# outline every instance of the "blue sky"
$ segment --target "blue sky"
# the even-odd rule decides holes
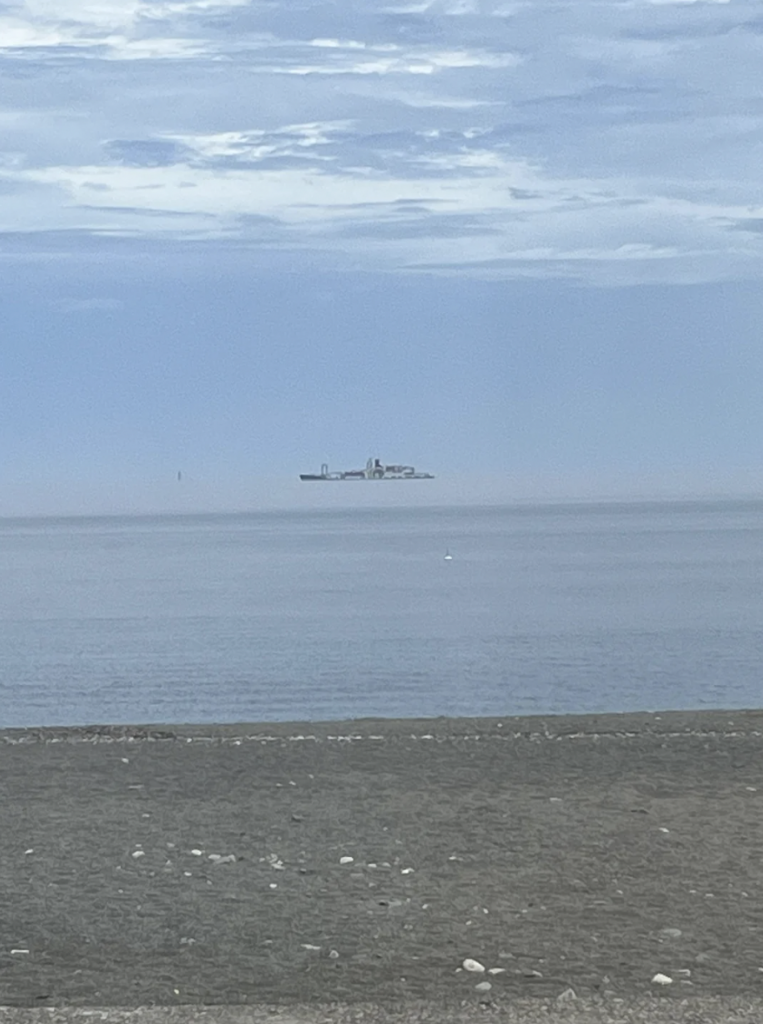
[[[762,492],[763,18],[759,0],[675,2],[671,0],[419,0],[261,0],[20,0],[0,4],[0,514],[253,507],[345,502],[429,502]],[[435,472],[436,482],[352,492],[300,487],[295,476],[326,461],[340,469],[361,465],[370,454]]]

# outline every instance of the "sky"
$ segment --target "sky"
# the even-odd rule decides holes
[[[763,188],[763,11],[758,0],[276,0],[0,0],[0,515],[301,507],[326,504],[431,503],[763,493]],[[433,473],[436,481],[354,486],[299,484],[298,473],[361,467],[371,455]]]

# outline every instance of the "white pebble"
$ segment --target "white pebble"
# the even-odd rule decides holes
[[[488,969],[488,973],[492,975],[496,975],[500,974],[505,973],[506,969],[499,967],[493,967]]]
[[[29,949],[23,948],[16,948],[10,950],[11,955],[18,955],[29,954]]]
[[[651,980],[653,984],[664,986],[672,984],[672,979],[668,976],[661,973],[658,973],[653,976]]]
[[[577,999],[577,996],[573,988],[568,987],[560,993],[556,1000],[557,1003],[564,1004],[569,1003]]]
[[[413,868],[408,867],[408,868],[401,869],[401,874],[406,875],[414,872]]]
[[[270,882],[269,887],[271,890],[277,889],[277,883],[271,883]]]
[[[335,949],[331,949],[329,953],[329,957],[332,959],[335,959],[339,958],[339,953]]]
[[[351,856],[342,856],[339,861],[340,865],[346,865],[354,863],[354,858]]]
[[[136,850],[132,853],[132,857],[135,859],[141,858],[141,857],[145,856],[145,852],[141,850]]]
[[[660,828],[658,830],[662,833],[668,834],[670,830],[666,827],[659,827]]]
[[[485,967],[479,962],[471,958],[467,958],[461,963],[464,970],[474,973],[485,973]]]
[[[201,856],[203,855],[203,851],[199,849],[195,848],[190,851],[192,855],[197,856]]]
[[[309,951],[320,951],[321,947],[320,946],[307,943],[302,944],[302,948]]]
[[[475,985],[475,990],[481,993],[488,993],[492,988],[492,984],[488,981],[482,981]]]
[[[25,850],[25,855],[29,855],[34,853],[34,849],[32,848]]]

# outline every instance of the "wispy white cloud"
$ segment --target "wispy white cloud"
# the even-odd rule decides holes
[[[610,179],[552,178],[534,165],[483,148],[450,156],[412,158],[407,175],[395,177],[351,168],[313,169],[215,169],[204,162],[245,154],[264,160],[274,149],[255,132],[231,136],[183,137],[182,141],[201,163],[154,167],[97,166],[47,169],[24,175],[24,180],[54,187],[66,195],[67,226],[112,235],[261,242],[297,251],[319,246],[323,251],[352,254],[354,265],[415,268],[438,266],[440,270],[512,273],[545,266],[545,273],[557,274],[563,265],[574,265],[574,273],[607,278],[596,266],[650,264],[663,276],[666,263],[722,257],[724,250],[739,260],[746,254],[760,258],[762,238],[753,230],[750,239],[729,233],[729,225],[763,220],[763,207],[715,203],[654,192],[652,185],[621,182],[615,190]],[[273,137],[312,138],[317,146],[328,144],[331,127],[314,125],[285,128]]]
[[[758,192],[763,113],[757,87],[763,43],[757,0],[586,0],[561,8],[552,1],[442,0],[387,4],[361,0],[296,0],[290,5],[244,0],[21,0],[0,7],[0,231],[29,235],[54,231],[86,236],[278,246],[294,252],[318,250],[371,267],[465,267],[482,274],[571,273],[597,278],[615,268],[640,280],[649,265],[661,277],[760,275],[760,234]],[[55,70],[66,61],[65,80]]]
[[[303,61],[261,64],[252,69],[264,73],[303,75],[430,75],[450,69],[498,69],[514,67],[521,63],[521,57],[512,53],[497,53],[484,50],[452,49],[437,49],[419,46],[404,47],[393,44],[370,45],[351,40],[346,42],[328,39],[309,40],[308,47],[330,52],[319,61]]]
[[[247,6],[247,0],[192,0],[154,4],[132,0],[60,0],[24,0],[20,3],[4,5],[6,13],[0,14],[0,53],[27,50],[73,48],[81,50],[98,49],[104,59],[159,59],[197,56],[208,51],[209,47],[202,39],[182,38],[166,32],[167,20],[232,8]]]
[[[438,109],[460,111],[472,110],[483,107],[502,106],[501,102],[497,100],[492,101],[442,95],[416,93],[410,90],[395,90],[391,89],[377,95],[381,99],[401,104],[414,109]]]
[[[35,23],[24,22],[16,18],[0,18],[0,54],[38,50],[59,51],[66,49],[85,52],[93,49],[101,59],[151,59],[195,57],[208,52],[208,47],[203,43],[188,39],[166,37],[162,38],[134,38],[113,32],[100,34],[93,32],[93,26]]]
[[[179,135],[168,134],[166,138],[179,143],[202,158],[228,158],[258,161],[266,157],[292,155],[329,144],[339,134],[349,130],[352,122],[317,123],[290,125],[270,131],[253,129],[233,132]]]

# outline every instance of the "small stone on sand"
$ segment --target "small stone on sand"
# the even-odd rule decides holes
[[[556,1002],[559,1004],[563,1004],[570,1003],[577,999],[577,996],[573,988],[567,987],[557,997]]]
[[[485,969],[484,965],[472,958],[467,958],[461,963],[464,970],[474,973],[484,973]]]

